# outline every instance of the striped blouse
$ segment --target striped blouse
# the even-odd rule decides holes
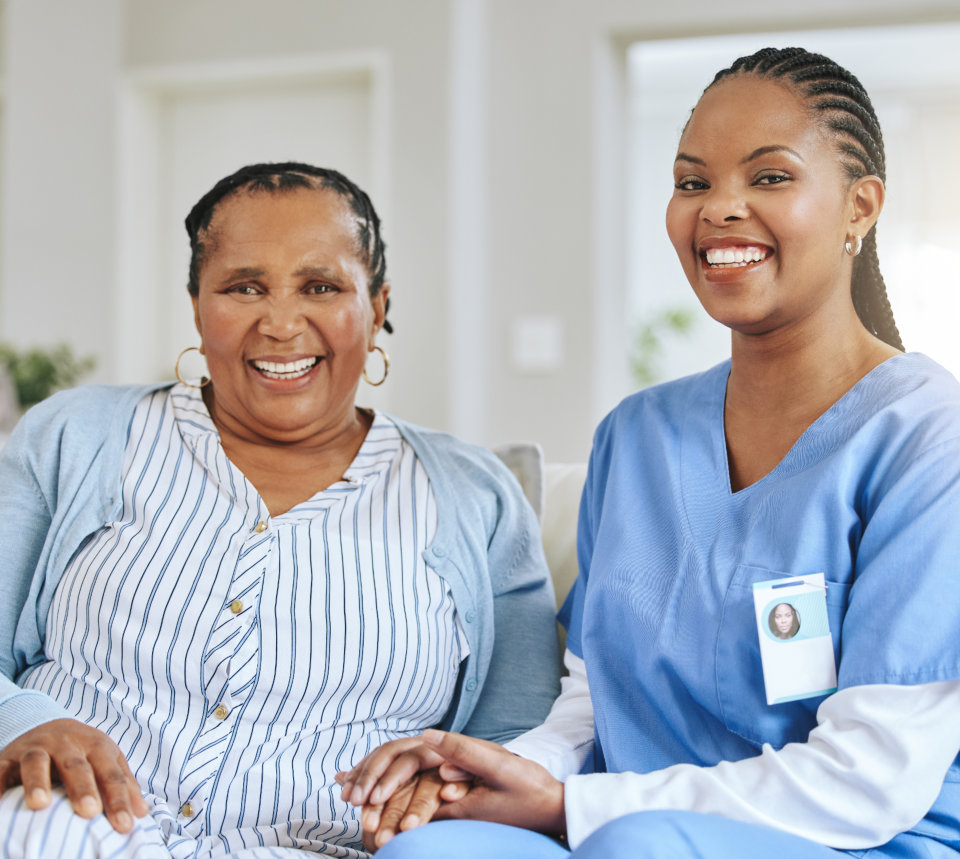
[[[131,422],[122,479],[123,513],[82,543],[62,578],[50,608],[45,662],[29,673],[21,685],[48,693],[78,719],[105,731],[118,743],[151,803],[169,849],[176,856],[226,852],[264,845],[296,847],[337,856],[359,857],[359,825],[353,809],[341,801],[333,776],[388,739],[411,735],[440,722],[450,705],[467,647],[448,586],[421,559],[435,532],[438,511],[424,468],[390,419],[379,413],[343,479],[281,515],[271,517],[255,488],[228,459],[198,390],[177,386],[145,397]]]

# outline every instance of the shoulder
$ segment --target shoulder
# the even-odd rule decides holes
[[[641,442],[649,440],[649,436],[666,437],[690,431],[694,422],[709,413],[711,404],[722,403],[731,363],[727,360],[703,372],[645,388],[623,399],[599,424],[594,437],[594,455],[610,449],[622,439],[629,439],[635,448],[638,438]]]
[[[172,383],[149,385],[85,385],[57,392],[31,408],[24,416],[23,420],[35,425],[62,424],[77,422],[103,424],[106,416],[127,410],[131,412],[142,397]]]
[[[870,436],[880,436],[889,444],[901,445],[916,453],[944,444],[960,444],[960,383],[950,372],[928,357],[919,353],[907,353],[888,360],[876,368],[851,391],[850,411],[863,417],[859,430]]]
[[[410,444],[427,469],[432,481],[435,479],[434,470],[441,469],[443,474],[483,485],[498,486],[504,480],[513,480],[512,474],[493,451],[483,446],[465,441],[449,433],[416,425],[391,415],[390,419],[395,423],[404,439]]]
[[[95,455],[110,438],[125,434],[129,421],[138,402],[146,395],[165,386],[163,384],[122,386],[86,385],[58,392],[39,403],[26,412],[11,435],[10,444],[14,450],[22,449],[26,455],[41,459],[55,457],[59,460],[66,456],[82,458]]]

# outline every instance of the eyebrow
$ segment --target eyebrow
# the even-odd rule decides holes
[[[770,145],[757,148],[749,155],[741,161],[741,164],[745,164],[763,155],[779,153],[789,153],[799,160],[804,161],[803,157],[795,150],[789,147],[782,145]]]
[[[326,266],[320,265],[306,265],[297,270],[295,273],[298,277],[319,277],[327,279],[333,279],[339,276],[337,271]]]
[[[783,152],[791,154],[800,161],[804,161],[803,157],[795,150],[789,147],[781,145],[769,145],[758,148],[741,160],[740,164],[746,164],[764,155]],[[685,153],[681,151],[676,154],[675,162],[681,161],[699,165],[706,166],[706,162],[701,158]]]
[[[266,269],[254,266],[244,266],[229,271],[223,280],[248,279],[256,279],[266,274]],[[337,276],[336,272],[328,267],[320,265],[309,265],[301,267],[294,274],[299,277],[321,277],[330,279]]]

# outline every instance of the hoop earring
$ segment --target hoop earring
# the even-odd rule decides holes
[[[387,377],[389,370],[390,363],[389,358],[386,352],[382,347],[375,345],[372,350],[379,352],[383,361],[383,374],[380,380],[375,382],[371,380],[368,375],[365,366],[362,372],[362,379],[368,384],[375,387],[383,384]]]
[[[175,373],[176,377],[180,383],[187,387],[199,389],[204,387],[210,383],[210,378],[203,376],[199,385],[190,383],[183,378],[180,371],[180,363],[185,354],[191,351],[198,351],[198,353],[203,354],[202,349],[197,347],[186,347],[178,356],[175,363]]]
[[[854,235],[852,240],[848,238],[844,244],[844,249],[845,253],[853,257],[859,255],[862,249],[863,241],[862,237],[859,235]]]

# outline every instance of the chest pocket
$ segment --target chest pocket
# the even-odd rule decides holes
[[[739,564],[725,596],[720,620],[716,648],[716,683],[722,721],[728,729],[757,746],[768,743],[777,749],[790,742],[804,741],[816,723],[816,710],[826,695],[773,705],[766,703],[753,595],[753,584],[781,578],[793,578],[801,573],[779,571]],[[835,658],[839,667],[840,633],[849,595],[849,585],[828,580],[826,595],[827,611]],[[804,570],[803,575],[819,570]]]

